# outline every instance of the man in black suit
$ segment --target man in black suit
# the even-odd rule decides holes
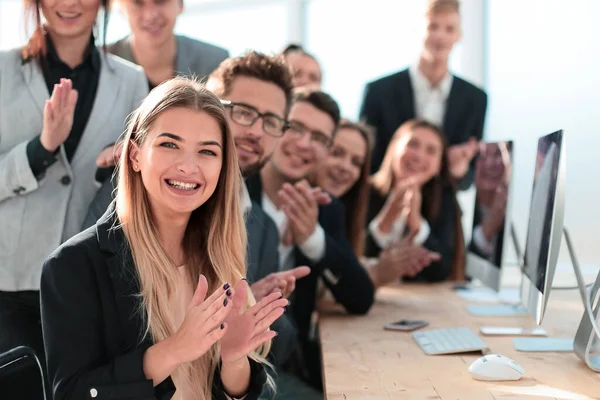
[[[460,38],[460,17],[458,0],[431,0],[426,14],[427,22],[427,31],[424,39],[422,52],[417,64],[397,73],[379,79],[367,84],[360,113],[361,119],[376,129],[376,142],[372,157],[372,172],[378,171],[390,140],[397,129],[406,121],[415,118],[425,119],[443,128],[450,146],[448,153],[452,175],[460,182],[461,189],[467,189],[473,181],[474,167],[472,160],[477,150],[477,141],[482,140],[487,103],[487,94],[472,84],[450,73],[448,67],[449,56],[453,47]]]
[[[261,204],[266,213],[274,220],[280,233],[280,269],[288,270],[300,265],[308,265],[312,268],[309,276],[297,282],[291,305],[292,314],[297,327],[302,355],[298,373],[316,387],[321,389],[319,353],[311,333],[311,318],[316,306],[317,283],[321,278],[337,301],[351,314],[366,314],[374,301],[374,289],[366,271],[359,262],[346,237],[343,204],[334,198],[329,204],[320,206],[305,178],[311,176],[327,155],[340,119],[339,107],[329,95],[319,91],[304,90],[295,93],[289,115],[289,127],[270,160],[258,174],[246,179],[250,197]]]

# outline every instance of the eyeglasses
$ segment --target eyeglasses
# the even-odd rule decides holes
[[[327,151],[332,143],[332,138],[324,133],[319,131],[311,130],[302,123],[298,121],[289,121],[288,126],[288,135],[292,135],[298,138],[303,138],[307,133],[310,134],[310,140],[313,145],[314,146],[321,150]]]
[[[226,100],[220,100],[224,107],[231,108],[230,116],[232,121],[243,126],[251,126],[260,118],[262,118],[262,129],[267,134],[274,137],[282,137],[287,127],[287,123],[283,118],[271,113],[260,113],[255,107],[240,103],[236,103]]]

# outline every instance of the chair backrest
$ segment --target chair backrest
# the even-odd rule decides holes
[[[33,349],[25,346],[19,346],[4,353],[0,354],[0,399],[21,399],[46,400],[43,371],[40,362]]]

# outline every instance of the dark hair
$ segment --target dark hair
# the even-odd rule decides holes
[[[380,168],[371,178],[371,183],[374,189],[384,196],[388,195],[394,184],[393,179],[392,164],[396,143],[406,132],[412,132],[420,128],[428,129],[436,134],[442,143],[440,173],[424,184],[422,188],[422,208],[423,217],[428,221],[436,221],[441,211],[441,204],[444,191],[451,190],[455,195],[457,186],[450,173],[448,155],[448,144],[444,133],[438,126],[421,119],[413,119],[402,124],[396,131],[390,141]],[[462,212],[455,196],[456,213],[454,239],[455,257],[453,265],[451,280],[464,280],[465,251],[464,236],[462,228]]]
[[[374,134],[366,125],[343,119],[339,123],[338,133],[343,128],[355,130],[360,133],[366,144],[366,153],[360,175],[357,181],[340,199],[343,203],[345,207],[345,211],[346,229],[347,237],[356,255],[360,257],[364,254],[365,238],[365,230],[370,189],[369,182],[370,166],[371,154],[374,141]]]
[[[291,43],[292,44],[288,44],[284,49],[281,54],[285,56],[286,56],[291,53],[302,52],[300,53],[305,53],[305,52],[304,48],[300,45],[299,44]]]
[[[227,96],[236,77],[242,76],[254,78],[277,85],[285,93],[286,103],[286,116],[291,105],[292,91],[292,82],[290,70],[282,56],[271,56],[255,51],[250,51],[241,56],[224,60],[210,75],[208,81],[208,85],[215,94],[220,97]]]
[[[334,136],[337,131],[339,123],[340,123],[341,115],[339,107],[336,101],[328,94],[318,90],[306,88],[296,88],[293,93],[292,104],[299,102],[306,102],[330,116],[335,125]]]
[[[35,28],[33,33],[26,44],[23,47],[21,53],[23,59],[26,60],[33,58],[45,58],[47,50],[46,48],[45,31],[41,17],[41,0],[23,0],[25,12],[25,21],[33,20],[35,23]],[[103,10],[102,45],[103,49],[106,50],[106,36],[109,19],[109,5],[111,0],[101,0],[101,5]]]

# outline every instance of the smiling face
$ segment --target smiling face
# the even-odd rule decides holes
[[[423,44],[424,50],[424,56],[428,59],[435,62],[445,62],[448,58],[454,46],[460,39],[461,34],[460,29],[460,14],[455,11],[448,10],[442,11],[432,12],[428,14],[427,19],[426,33]]]
[[[334,120],[327,113],[304,101],[298,101],[292,105],[289,115],[290,127],[280,141],[271,160],[273,167],[288,181],[294,182],[305,178],[315,172],[317,166],[321,164],[327,156],[328,148],[322,144],[325,140],[330,141],[336,128]]]
[[[318,170],[316,177],[317,185],[334,196],[339,198],[343,196],[355,185],[359,178],[366,159],[367,151],[367,143],[362,133],[352,128],[340,128],[336,135],[332,146],[324,162]]]
[[[96,20],[100,5],[100,0],[42,0],[40,4],[43,15],[47,21],[47,27],[54,40],[59,39],[68,39],[79,38],[83,36],[88,37],[91,35],[93,26]]]
[[[271,157],[280,139],[264,132],[262,118],[258,118],[251,126],[245,126],[232,120],[233,108],[228,108],[228,115],[240,166],[243,175],[247,176],[260,170]],[[251,77],[239,76],[234,79],[228,92],[224,97],[231,102],[245,106],[246,108],[239,107],[240,112],[254,109],[262,114],[273,115],[285,121],[286,98],[285,93],[277,84]]]
[[[180,214],[189,214],[207,201],[214,192],[218,182],[223,162],[223,134],[217,121],[206,113],[183,108],[171,108],[161,113],[150,128],[147,136],[140,147],[133,143],[130,155],[131,162],[134,170],[140,173],[153,210],[167,215]]]
[[[504,156],[498,143],[481,143],[479,153],[476,164],[476,171],[475,182],[478,190],[494,190],[498,187],[506,182],[506,175],[507,169],[505,163]]]
[[[159,46],[172,38],[177,17],[183,10],[183,0],[119,0],[122,6],[135,39],[149,46]]]
[[[317,61],[312,57],[300,51],[289,53],[286,57],[286,59],[293,71],[293,87],[309,87],[313,89],[320,89],[321,85],[322,75],[320,67]]]
[[[437,133],[428,128],[422,127],[418,127],[411,130],[407,130],[396,142],[392,162],[392,171],[396,182],[407,178],[418,177],[419,183],[424,184],[436,175],[440,173],[442,159],[443,145],[442,141]]]

